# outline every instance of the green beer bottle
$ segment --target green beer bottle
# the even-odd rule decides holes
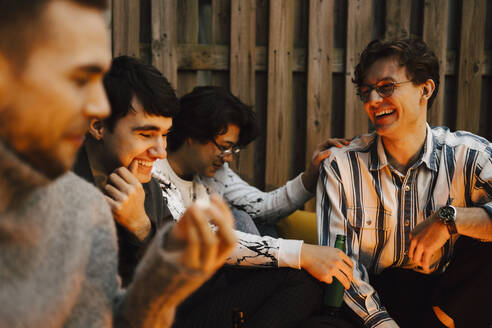
[[[325,309],[330,312],[335,311],[341,307],[343,301],[344,289],[343,285],[339,282],[340,281],[333,276],[333,280],[331,284],[326,284],[324,294],[324,303]],[[346,237],[343,235],[337,235],[334,247],[341,250],[345,253],[346,249],[345,245]]]

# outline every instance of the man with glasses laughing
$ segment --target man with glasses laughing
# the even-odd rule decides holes
[[[464,131],[452,132],[446,127],[431,128],[426,122],[428,110],[434,101],[440,85],[438,59],[425,43],[417,40],[398,40],[389,42],[373,41],[364,50],[356,67],[354,81],[365,110],[375,128],[374,132],[352,141],[348,147],[333,150],[332,154],[323,164],[317,191],[317,212],[320,245],[333,245],[337,234],[346,235],[348,254],[354,262],[354,279],[344,298],[345,304],[355,312],[366,327],[455,327],[489,327],[491,322],[489,297],[492,293],[490,281],[492,246],[492,219],[492,145],[485,139]]]
[[[313,196],[318,169],[315,165],[310,169],[271,193],[263,192],[241,180],[228,166],[240,149],[252,141],[257,134],[254,111],[227,91],[217,87],[208,86],[196,88],[180,99],[180,109],[173,121],[173,126],[168,138],[168,157],[155,163],[152,176],[158,180],[173,217],[178,218],[192,201],[207,198],[209,193],[219,193],[233,207],[241,209],[255,219],[259,218],[272,221],[293,212]],[[236,248],[227,261],[231,266],[223,268],[217,275],[182,305],[178,311],[175,327],[187,327],[200,323],[200,327],[231,327],[232,309],[236,308],[245,314],[248,325],[252,327],[294,327],[319,309],[321,302],[321,290],[318,280],[330,283],[335,276],[348,288],[350,284],[352,268],[351,263],[343,252],[328,246],[309,245],[300,240],[288,240],[255,234],[252,228],[236,225],[238,240]],[[328,150],[319,150],[315,152],[318,163],[329,154]],[[242,271],[238,266],[257,267]],[[332,144],[338,144],[337,140],[328,140]],[[298,269],[305,269],[312,277]]]

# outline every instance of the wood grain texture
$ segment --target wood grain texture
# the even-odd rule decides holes
[[[332,104],[332,61],[334,57],[333,48],[334,23],[333,19],[334,5],[334,0],[310,0],[309,5],[309,16],[307,76],[307,107],[306,130],[306,159],[306,168],[310,165],[312,158],[312,153],[318,144],[331,136]],[[306,210],[314,210],[315,204],[312,202],[306,205]]]
[[[353,137],[368,132],[368,119],[361,102],[359,98],[356,94],[356,90],[355,86],[352,82],[353,74],[355,67],[359,61],[360,55],[363,50],[371,40],[371,31],[373,23],[372,10],[372,1],[368,0],[349,0],[348,4],[346,59],[345,108],[345,137]]]
[[[177,48],[177,32],[176,28],[177,4],[177,0],[168,0],[163,2],[159,0],[152,0],[151,5],[151,18],[152,22],[151,27],[151,31],[152,64],[158,68],[168,80],[175,89],[178,87],[178,73],[177,69],[178,65]]]
[[[439,126],[444,124],[444,104],[445,76],[447,60],[446,62],[447,51],[446,50],[447,34],[442,31],[447,31],[448,25],[448,0],[425,0],[424,5],[423,30],[423,39],[434,52],[439,61],[440,69],[440,87],[433,104],[428,113],[428,121],[431,126]]]
[[[140,27],[140,5],[138,0],[113,0],[113,32],[112,36],[113,42],[113,56],[127,55],[135,57],[140,57],[140,51],[139,37]]]
[[[386,25],[385,40],[391,40],[401,38],[406,38],[410,37],[410,17],[412,1],[410,0],[401,0],[395,1],[391,0],[386,2]]]
[[[469,0],[462,6],[461,35],[458,76],[458,93],[457,120],[456,125],[457,129],[464,130],[475,133],[479,133],[479,127],[481,100],[482,77],[480,73],[484,64],[484,42],[485,32],[486,0]]]
[[[198,11],[199,7],[198,0],[178,0],[178,9],[177,22],[179,26],[177,33],[179,44],[198,44],[199,13]],[[189,93],[197,84],[197,73],[193,71],[184,70],[178,72],[178,87],[177,92],[179,96]]]
[[[291,142],[292,134],[291,128],[292,106],[292,74],[293,52],[293,2],[289,0],[275,0],[270,2],[270,16],[268,62],[268,84],[267,107],[267,131],[266,154],[266,166],[265,181],[267,189],[275,188],[284,184],[290,177]]]
[[[251,106],[255,105],[255,66],[256,40],[255,36],[256,32],[256,0],[232,0],[231,5],[231,29],[230,42],[230,91],[244,103]],[[234,163],[233,167],[240,175],[244,179],[250,184],[254,184],[254,170],[255,146],[252,142],[246,149],[242,150],[241,155]]]

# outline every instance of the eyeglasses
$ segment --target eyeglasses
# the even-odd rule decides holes
[[[396,86],[400,84],[408,83],[409,82],[413,82],[411,79],[406,81],[398,82],[388,82],[381,85],[373,85],[365,84],[361,86],[358,93],[360,98],[363,103],[367,103],[369,101],[372,90],[375,90],[381,98],[386,98],[391,96],[394,92]]]
[[[215,146],[219,149],[220,152],[219,157],[223,158],[224,157],[231,155],[238,155],[240,152],[240,147],[236,145],[231,147],[232,148],[227,148],[220,145],[213,139],[211,139],[211,140]]]

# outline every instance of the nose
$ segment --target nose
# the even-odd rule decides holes
[[[383,99],[375,89],[372,89],[369,94],[369,98],[368,102],[371,103],[377,103],[382,101]]]
[[[88,98],[84,110],[87,117],[102,119],[106,118],[110,113],[110,107],[102,81],[95,84],[89,91]]]
[[[227,154],[223,156],[222,159],[223,161],[228,163],[230,164],[233,160],[233,155],[231,154]]]
[[[150,155],[154,157],[154,158],[163,159],[167,157],[167,153],[166,149],[167,145],[167,142],[165,137],[160,137],[162,138],[157,138],[155,145],[150,149]]]

